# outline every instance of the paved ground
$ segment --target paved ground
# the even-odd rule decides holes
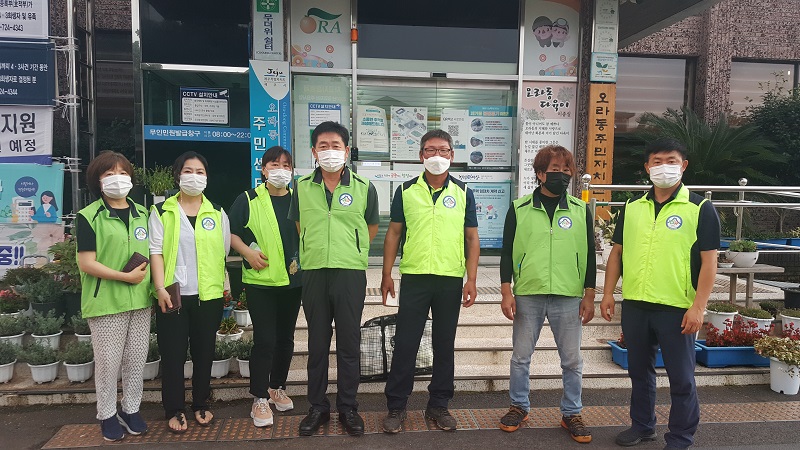
[[[797,448],[800,398],[773,393],[767,386],[746,386],[700,388],[701,402],[723,412],[721,416],[706,415],[697,434],[697,448]],[[458,431],[454,433],[434,432],[406,432],[396,436],[373,434],[358,438],[344,436],[280,439],[274,439],[267,443],[262,441],[214,442],[181,442],[124,446],[130,448],[211,449],[234,445],[238,449],[274,448],[278,449],[324,447],[328,449],[391,449],[449,448],[576,448],[589,446],[574,443],[562,429],[551,427],[520,430],[511,434],[492,429]],[[47,407],[14,407],[0,408],[0,449],[40,449],[65,425],[94,424],[94,408],[91,404]],[[451,409],[469,409],[506,408],[508,401],[506,392],[493,393],[457,393]],[[618,407],[627,405],[629,390],[584,390],[585,407],[598,406]],[[245,400],[212,405],[219,419],[247,418],[250,402]],[[594,439],[591,448],[617,448],[613,442],[615,434],[625,428],[620,426],[593,427]],[[537,409],[558,406],[560,391],[542,391],[532,395],[532,406]],[[359,395],[361,412],[384,411],[384,400],[382,395]],[[162,413],[158,404],[144,404],[143,413],[153,428],[162,426]],[[409,410],[424,409],[426,397],[424,393],[414,393],[409,406]],[[304,399],[296,399],[297,408],[290,415],[302,414],[308,406]],[[662,448],[664,444],[662,436],[658,442],[643,444],[638,448],[651,449]],[[668,403],[668,391],[659,389],[659,404]],[[761,407],[773,410],[771,417],[755,413]],[[774,414],[784,408],[789,418]],[[665,426],[658,426],[659,435],[663,435]],[[612,408],[619,412],[625,408]]]

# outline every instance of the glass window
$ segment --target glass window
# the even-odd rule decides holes
[[[622,134],[634,131],[638,125],[638,120],[645,111],[660,114],[669,108],[678,109],[686,104],[687,80],[687,61],[683,59],[676,59],[633,57],[627,57],[619,56],[618,71],[615,121],[617,134]]]
[[[761,96],[766,92],[779,87],[792,89],[794,64],[784,64],[752,62],[732,61],[730,84],[730,95],[731,113],[743,113],[748,106],[761,103]]]

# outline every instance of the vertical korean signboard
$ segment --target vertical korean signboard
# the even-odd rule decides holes
[[[256,187],[261,181],[261,158],[266,150],[272,146],[279,145],[288,150],[291,150],[291,143],[289,79],[289,62],[276,61],[272,62],[251,60],[249,69],[251,149],[251,186]]]
[[[252,15],[253,19],[252,36],[252,58],[255,60],[273,60],[280,61],[284,60],[284,37],[282,0],[252,0]]]
[[[587,171],[592,177],[591,184],[612,184],[612,176],[614,131],[615,98],[616,84],[590,84],[589,99],[588,143],[587,156]],[[599,201],[610,201],[611,197],[610,191],[593,191],[591,195]],[[602,208],[597,211],[604,219],[608,219],[608,208]]]

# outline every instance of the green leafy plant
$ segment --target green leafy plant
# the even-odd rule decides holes
[[[18,317],[2,316],[0,319],[0,336],[15,336],[25,332],[27,327],[27,318],[23,317]]]
[[[92,334],[87,319],[82,318],[81,314],[79,313],[73,316],[70,320],[71,325],[75,334],[86,335]]]
[[[33,315],[29,321],[29,330],[33,335],[44,336],[55,334],[59,332],[64,322],[63,316],[56,316],[52,310],[45,315],[44,315],[37,311]]]
[[[154,195],[165,195],[166,191],[174,187],[174,180],[171,168],[158,165],[151,169],[140,169],[135,171],[135,175],[136,177],[146,189]]]
[[[25,297],[32,303],[49,303],[58,301],[63,296],[63,286],[52,278],[46,277],[31,284],[24,285],[21,289],[21,294]]]
[[[68,344],[63,351],[59,354],[59,358],[67,364],[83,364],[88,363],[94,360],[93,348],[90,342],[81,342],[73,341]]]
[[[707,304],[706,309],[707,311],[716,312],[729,313],[738,312],[738,308],[734,305],[730,303],[724,302],[713,302]]]
[[[735,240],[730,243],[729,248],[730,252],[753,252],[757,251],[757,245],[754,241],[748,240]]]
[[[214,360],[217,361],[229,359],[233,356],[236,348],[236,342],[224,341],[217,341],[215,344]]]
[[[788,317],[799,318],[800,318],[800,309],[784,309],[780,311],[781,314]]]
[[[739,314],[744,317],[748,317],[758,319],[773,319],[773,316],[767,311],[762,309],[754,308],[747,308],[739,310]]]
[[[58,361],[58,354],[56,350],[46,346],[36,343],[32,343],[23,349],[20,355],[22,360],[33,366],[52,364]]]
[[[238,325],[234,317],[229,317],[221,320],[220,325],[218,332],[225,335],[232,334],[238,334],[241,330]]]
[[[613,237],[615,229],[617,216],[620,215],[618,211],[614,213],[609,213],[609,219],[605,220],[598,216],[596,222],[595,231],[600,233],[603,239],[606,243],[610,243]]]
[[[0,289],[0,313],[6,314],[18,312],[27,309],[27,300],[22,297],[9,288]]]
[[[155,334],[151,334],[149,340],[148,348],[148,352],[146,362],[153,362],[159,360],[161,356],[159,351],[157,338]]]
[[[800,366],[800,341],[795,340],[785,337],[781,337],[766,336],[754,341],[754,347],[756,352],[763,356],[774,358],[788,365]]]
[[[782,310],[784,306],[784,302],[774,301],[763,301],[759,303],[759,307],[764,310],[775,316]]]
[[[9,364],[17,360],[17,357],[19,350],[16,346],[7,342],[0,342],[0,365],[4,365]]]
[[[247,360],[249,361],[253,347],[253,343],[252,339],[243,339],[235,342],[235,356],[240,360]]]
[[[5,275],[2,280],[5,285],[16,286],[30,284],[34,283],[42,279],[47,277],[47,273],[42,268],[26,267],[19,267],[7,270]]]
[[[74,236],[68,235],[63,242],[59,242],[49,247],[48,251],[53,257],[53,261],[45,265],[43,269],[50,274],[63,286],[63,290],[72,293],[76,293],[81,291],[80,273],[77,262],[76,244],[76,240]]]
[[[248,310],[247,298],[246,297],[246,292],[243,290],[239,296],[238,300],[235,305],[234,309],[237,310]]]

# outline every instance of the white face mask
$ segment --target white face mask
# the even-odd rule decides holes
[[[184,194],[191,196],[198,196],[203,192],[207,184],[207,176],[193,173],[180,174],[179,187]]]
[[[292,180],[292,172],[288,170],[280,168],[268,170],[267,182],[277,188],[283,188],[287,186]]]
[[[440,156],[433,156],[423,160],[425,169],[433,175],[438,175],[442,174],[448,170],[451,162],[449,158],[445,158]]]
[[[127,175],[120,175],[111,175],[101,179],[101,189],[104,194],[110,198],[117,199],[121,199],[126,197],[132,188],[133,185],[131,181],[131,177]]]
[[[677,184],[682,179],[682,166],[679,164],[664,164],[656,166],[649,167],[650,179],[655,186],[661,188],[670,188]]]
[[[322,150],[316,152],[318,162],[322,169],[328,172],[336,172],[342,169],[346,160],[346,152],[341,150]]]

